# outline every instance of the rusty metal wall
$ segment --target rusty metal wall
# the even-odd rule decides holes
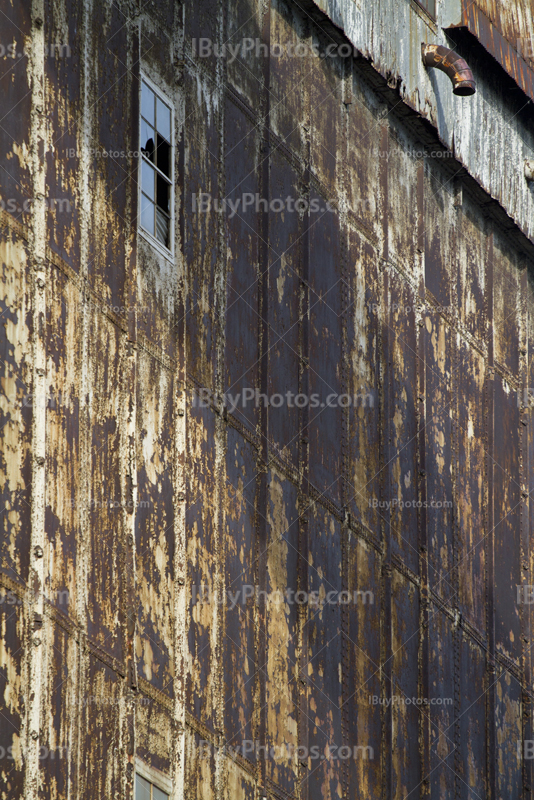
[[[528,237],[533,239],[534,200],[531,183],[525,179],[524,160],[534,158],[534,143],[531,99],[534,91],[534,72],[525,57],[534,44],[531,33],[532,3],[519,4],[522,9],[530,8],[530,23],[524,26],[519,21],[518,3],[500,3],[500,19],[516,21],[501,32],[475,3],[465,0],[441,0],[436,4],[436,18],[428,14],[416,0],[378,0],[370,4],[362,0],[299,0],[308,15],[319,17],[317,7],[327,16],[333,27],[332,36],[343,34],[396,92],[392,104],[403,102],[436,128],[441,141],[454,157],[506,211]],[[473,70],[478,92],[469,99],[452,94],[450,78],[423,65],[420,52],[421,43],[439,44],[457,50]],[[466,28],[479,37],[480,43],[472,36],[461,36]],[[505,36],[513,27],[516,31],[511,42]],[[495,58],[503,64],[501,70],[495,68]]]
[[[341,43],[324,16],[295,0],[126,3],[35,0],[25,7],[4,0],[0,54],[2,168],[0,174],[2,479],[0,593],[0,799],[133,798],[136,762],[171,784],[172,799],[497,798],[530,797],[532,741],[531,612],[533,458],[534,256],[524,216],[513,221],[486,191],[466,159],[445,158],[436,127],[427,126],[382,74],[395,49],[385,50],[381,63],[325,50]],[[138,233],[137,151],[140,72],[172,102],[175,110],[175,258],[167,258]],[[466,120],[447,103],[439,112],[451,137]],[[420,65],[410,40],[399,46],[399,58]],[[486,120],[507,135],[497,103]],[[198,210],[198,194],[210,195],[211,211]],[[399,0],[390,4],[394,18],[406,12]],[[450,2],[437,7],[454,23]],[[266,397],[245,403],[246,390]],[[491,145],[491,159],[498,159],[499,137]],[[372,11],[356,0],[361,18]],[[289,403],[287,391],[306,402]]]
[[[492,24],[523,58],[534,68],[534,17],[530,0],[518,0],[513,4],[500,3],[495,0],[476,0],[472,5],[477,7],[489,19]],[[463,2],[465,16],[470,13],[469,3]]]

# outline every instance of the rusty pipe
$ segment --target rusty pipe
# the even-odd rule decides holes
[[[422,43],[422,54],[423,62],[426,67],[434,67],[441,70],[447,74],[453,83],[453,93],[460,96],[468,96],[473,95],[476,91],[476,83],[474,79],[473,74],[466,61],[462,58],[454,51],[442,45],[428,44]]]

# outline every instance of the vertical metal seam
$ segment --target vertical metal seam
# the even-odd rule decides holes
[[[428,536],[426,507],[427,495],[426,470],[426,344],[427,334],[424,315],[416,326],[417,348],[418,356],[417,363],[418,381],[417,392],[418,456],[418,469],[419,475],[417,482],[419,506],[417,516],[419,531],[419,555],[421,584],[420,591],[420,635],[419,640],[420,668],[419,673],[420,697],[424,700],[429,699],[429,671],[430,667],[429,638]],[[426,249],[424,192],[425,162],[421,159],[417,172],[418,251],[420,255],[419,301],[425,304],[426,297],[425,276],[425,267]],[[421,795],[430,795],[430,771],[431,707],[423,704],[419,719],[420,737],[420,756],[422,788]]]
[[[260,440],[258,456],[259,463],[257,495],[257,511],[258,573],[256,583],[259,587],[258,612],[258,649],[257,656],[259,713],[258,718],[258,738],[262,754],[266,752],[267,712],[266,703],[267,681],[267,635],[266,600],[267,558],[269,534],[269,507],[268,488],[269,451],[268,406],[260,403],[259,414]],[[258,219],[260,235],[258,245],[258,300],[259,328],[258,354],[260,369],[260,392],[265,397],[268,393],[269,335],[269,267],[270,259],[269,236],[269,210],[264,206]],[[270,42],[271,0],[263,0],[262,43],[266,45],[268,55],[263,60],[261,100],[261,111],[263,122],[258,139],[259,180],[262,198],[270,198]],[[266,759],[261,757],[259,768],[260,789],[264,791],[266,784]]]
[[[521,416],[525,410],[528,384],[528,358],[520,358],[520,385],[523,389],[522,398],[518,404],[520,408],[520,461],[521,470],[520,481],[521,500],[520,513],[521,544],[520,573],[519,579],[520,585],[524,585],[523,574],[529,585],[530,565],[530,546],[529,491],[530,453],[529,441],[532,425],[522,425],[522,421],[529,423],[528,417],[524,420]],[[531,638],[530,606],[525,605],[523,596],[519,606],[522,646],[522,691],[521,695],[522,743],[532,739]],[[528,271],[525,264],[521,264],[520,281],[520,319],[521,331],[520,354],[528,357],[529,336],[528,309],[526,301],[528,290]],[[522,749],[522,782],[524,791],[529,793],[531,785],[532,761],[524,758],[524,743]]]
[[[487,690],[486,714],[487,768],[487,792],[488,800],[493,800],[496,796],[496,745],[495,714],[496,710],[495,663],[494,555],[494,442],[495,408],[494,357],[494,322],[493,231],[488,234],[485,276],[485,306],[486,316],[485,323],[488,340],[487,373],[485,377],[487,412],[485,416],[486,458],[486,489],[487,493],[486,510],[486,617],[488,649],[486,672]]]
[[[381,638],[381,680],[384,703],[382,710],[382,745],[381,749],[382,771],[382,790],[384,800],[393,800],[393,787],[392,770],[393,746],[392,687],[391,683],[392,669],[392,575],[391,552],[391,509],[382,524],[382,543],[383,551],[381,585],[382,613]],[[390,303],[390,284],[387,264],[389,256],[389,229],[388,216],[389,194],[388,169],[389,157],[389,126],[387,120],[381,127],[381,148],[382,158],[380,165],[382,235],[383,283],[383,307],[385,316],[382,326],[384,332],[382,358],[383,369],[382,398],[382,460],[380,473],[381,477],[380,483],[382,498],[390,496],[389,464],[390,460],[390,442],[386,435],[386,426],[391,418],[392,380],[389,359],[391,355],[391,329],[388,322]]]
[[[227,430],[222,414],[215,414],[214,498],[215,514],[214,539],[215,573],[214,578],[215,598],[226,597],[226,586],[225,505]],[[219,743],[215,757],[215,798],[222,800],[226,792],[226,767],[223,749],[220,745],[225,741],[224,664],[225,614],[225,603],[217,602],[213,620],[216,631],[214,654],[215,675],[214,688],[217,695],[214,699],[215,715],[215,725]],[[214,286],[217,326],[215,339],[216,345],[215,389],[217,398],[223,397],[225,384],[225,332],[227,297],[227,242],[226,219],[224,215],[218,215],[217,238],[217,273]],[[217,113],[219,132],[219,152],[218,189],[220,198],[225,195],[225,88],[227,81],[226,59],[218,58],[216,64]],[[227,38],[227,4],[220,0],[219,6],[217,36],[220,49]]]
[[[300,287],[299,329],[300,351],[299,382],[299,392],[308,396],[309,388],[309,341],[310,311],[309,282],[310,214],[309,210],[311,155],[311,145],[308,133],[302,191],[302,195],[307,201],[307,211],[303,214],[302,221],[304,228],[301,241],[302,247],[302,269]],[[299,412],[299,477],[300,483],[299,500],[298,591],[308,593],[308,584],[309,518],[312,512],[309,490],[309,455],[307,442],[309,438],[308,424],[310,419],[307,405]],[[308,608],[305,603],[298,606],[299,632],[299,659],[298,680],[299,702],[298,725],[298,745],[308,753],[309,722],[308,711],[308,682],[305,668],[308,657]],[[298,800],[307,800],[309,791],[307,765],[304,771],[301,764],[297,763],[298,774],[304,777],[298,781],[299,789]]]
[[[24,795],[27,800],[37,800],[40,793],[40,748],[42,744],[42,705],[48,687],[44,687],[48,673],[47,657],[52,646],[54,631],[51,619],[43,615],[46,566],[49,562],[49,552],[45,545],[46,437],[46,409],[43,403],[34,403],[32,410],[31,455],[31,529],[29,533],[29,584],[31,588],[31,600],[24,608],[26,613],[25,638],[26,649],[25,658],[27,674],[26,725],[25,735],[27,756],[24,772]],[[46,117],[43,112],[45,96],[45,71],[44,0],[32,0],[30,13],[32,18],[30,54],[28,65],[31,90],[31,180],[33,200],[29,253],[32,264],[32,326],[31,339],[33,395],[44,397],[46,393],[46,209]],[[33,636],[35,619],[43,620],[43,627]],[[37,559],[34,553],[37,546],[44,552],[44,558]]]
[[[86,690],[89,660],[87,645],[87,622],[89,557],[91,532],[89,515],[90,499],[90,471],[84,466],[90,464],[91,452],[90,400],[91,395],[89,362],[90,318],[87,302],[88,289],[84,287],[82,300],[80,386],[81,390],[79,428],[80,451],[79,488],[79,520],[80,538],[77,544],[76,562],[77,606],[76,613],[81,631],[78,643],[78,668],[76,686],[76,698],[78,702]],[[92,122],[91,107],[91,68],[92,28],[91,23],[93,6],[92,0],[88,0],[83,5],[82,39],[83,45],[83,58],[81,62],[81,78],[83,82],[82,111],[82,130],[78,132],[81,184],[78,196],[81,209],[80,214],[80,276],[82,286],[87,287],[89,260],[89,238],[91,211],[91,194],[89,190],[90,156],[92,143],[91,126]],[[76,797],[83,797],[86,789],[86,772],[83,768],[82,750],[85,739],[83,727],[85,721],[84,714],[78,714],[77,726]]]
[[[137,671],[135,648],[137,625],[136,580],[136,557],[137,471],[136,448],[137,404],[137,318],[136,314],[137,278],[137,249],[136,244],[137,162],[133,169],[132,180],[127,183],[127,205],[130,221],[129,239],[126,243],[126,258],[127,270],[125,290],[128,298],[128,334],[121,336],[121,356],[123,363],[121,374],[122,407],[125,411],[124,430],[121,445],[121,470],[124,500],[122,504],[122,549],[124,553],[125,565],[122,602],[124,619],[122,624],[125,645],[123,653],[127,678],[123,683],[126,718],[124,722],[127,758],[125,787],[126,797],[133,798],[136,746],[136,705],[132,690],[137,690]],[[139,59],[133,57],[137,42],[134,28],[128,27],[128,40],[127,56],[129,73],[132,77],[130,85],[130,104],[137,124],[139,83]],[[135,78],[132,68],[135,62]]]
[[[347,215],[348,179],[348,172],[347,168],[349,148],[349,106],[343,105],[345,111],[343,130],[344,142],[340,181],[342,192],[342,199],[339,217],[341,237],[342,295],[341,321],[342,327],[341,394],[351,394],[349,387],[350,364],[349,331],[350,287],[351,277],[349,273],[350,232]],[[349,587],[350,519],[349,501],[350,471],[350,415],[349,408],[345,406],[342,410],[342,429],[341,433],[342,451],[340,499],[345,516],[341,531],[341,551],[342,591],[347,592]],[[349,704],[344,702],[350,697],[347,682],[351,666],[350,662],[349,631],[350,621],[349,604],[341,604],[342,684],[341,688],[342,708],[341,718],[342,746],[351,746],[348,740],[349,720]],[[341,61],[343,74],[342,83],[342,101],[352,94],[352,59],[345,59]],[[348,798],[349,786],[349,760],[341,760],[342,798]],[[357,548],[353,567],[357,573]]]
[[[174,418],[175,440],[174,445],[176,464],[174,479],[175,497],[187,498],[186,466],[187,462],[187,396],[186,392],[187,358],[185,310],[187,306],[185,228],[185,100],[181,86],[177,79],[180,86],[177,92],[176,103],[177,112],[176,123],[179,128],[179,137],[175,134],[178,150],[178,164],[176,184],[176,195],[180,197],[180,204],[176,203],[175,212],[179,217],[179,223],[175,234],[179,239],[175,247],[175,267],[179,272],[179,323],[177,327],[177,355],[178,369],[174,379]],[[185,794],[186,695],[186,684],[188,613],[187,603],[188,589],[186,510],[186,502],[176,502],[175,507],[174,532],[175,542],[174,573],[175,584],[174,591],[174,705],[173,768],[173,800],[184,800]],[[174,65],[183,64],[185,55],[185,4],[175,6],[175,38]]]

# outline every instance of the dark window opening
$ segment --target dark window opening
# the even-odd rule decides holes
[[[140,223],[142,228],[168,249],[171,249],[171,199],[172,175],[172,153],[171,136],[172,116],[171,109],[150,87],[143,79],[142,83],[141,104],[140,148],[141,152],[141,186]]]

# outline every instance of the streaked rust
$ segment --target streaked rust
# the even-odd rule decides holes
[[[534,73],[532,56],[529,56],[532,38],[528,36],[521,22],[533,17],[531,5],[521,9],[517,8],[521,3],[514,3],[512,7],[506,3],[489,4],[485,2],[475,3],[463,0],[462,5],[462,26],[456,26],[466,28],[496,60],[530,99],[534,99]],[[482,8],[488,6],[497,14],[497,19],[491,20]],[[529,43],[526,48],[526,53],[521,52],[521,43]]]

